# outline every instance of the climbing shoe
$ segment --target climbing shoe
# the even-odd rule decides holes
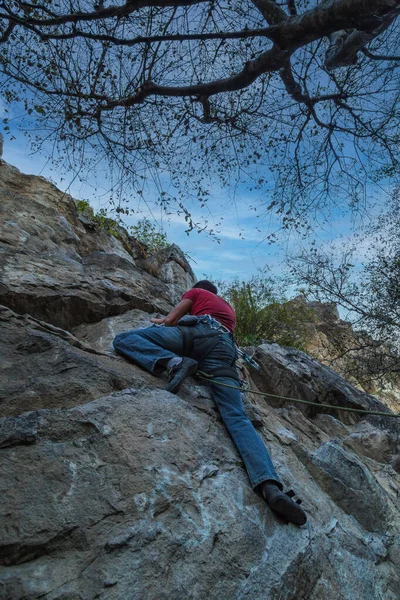
[[[305,524],[307,520],[305,512],[301,509],[299,505],[301,502],[300,500],[296,501],[293,500],[294,492],[290,491],[286,493],[282,492],[274,482],[263,482],[259,487],[259,491],[271,509],[287,523],[290,522],[300,526]]]
[[[181,362],[177,365],[172,366],[167,372],[168,378],[168,383],[166,387],[166,390],[172,393],[176,394],[179,390],[184,380],[189,376],[193,375],[197,371],[198,365],[197,361],[186,357],[184,357]]]

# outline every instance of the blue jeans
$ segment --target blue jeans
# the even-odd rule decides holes
[[[245,465],[253,489],[262,482],[268,480],[275,481],[281,490],[281,485],[266,447],[244,411],[242,403],[240,390],[223,387],[210,381],[213,397],[222,419],[230,434],[238,450]],[[128,331],[117,335],[113,343],[117,352],[154,374],[162,372],[171,358],[184,355],[183,335],[179,327],[168,327],[162,326]],[[209,374],[218,368],[232,365],[237,355],[236,348],[230,336],[226,334],[221,333],[217,344],[199,364],[199,369]],[[195,326],[196,335],[206,335],[211,332],[210,326],[204,322]],[[237,387],[239,382],[235,379],[228,376],[215,377],[216,381]]]

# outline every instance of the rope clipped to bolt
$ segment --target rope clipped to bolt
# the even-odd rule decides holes
[[[388,412],[373,411],[365,409],[358,409],[322,403],[314,402],[296,398],[282,396],[254,390],[250,388],[244,388],[220,382],[214,379],[206,373],[201,371],[197,371],[196,375],[201,379],[217,385],[233,389],[237,389],[243,393],[250,393],[268,397],[276,398],[288,401],[311,405],[318,407],[334,409],[373,415],[390,417],[395,418],[399,418],[400,414]]]

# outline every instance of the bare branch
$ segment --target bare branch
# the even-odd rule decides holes
[[[381,17],[376,26],[370,29],[360,31],[356,29],[350,32],[346,29],[340,30],[333,33],[329,36],[330,45],[326,54],[325,66],[329,69],[333,69],[354,64],[357,62],[358,52],[362,50],[366,44],[367,44],[389,27],[394,20],[400,13],[400,3],[394,3],[394,7]]]
[[[206,175],[212,167],[222,186],[228,186],[237,178],[254,182],[255,189],[267,191],[265,172],[267,164],[276,185],[276,197],[285,227],[313,211],[316,215],[321,202],[351,202],[353,207],[365,192],[366,182],[395,174],[398,162],[399,101],[397,63],[378,62],[395,54],[395,28],[387,31],[375,45],[377,55],[365,49],[365,42],[384,30],[400,11],[400,0],[323,0],[316,2],[289,0],[253,0],[250,4],[219,0],[50,0],[0,0],[1,90],[7,103],[19,103],[35,147],[39,148],[39,130],[51,136],[71,156],[83,156],[88,138],[91,156],[102,156],[126,169],[133,182],[165,169],[182,198],[199,196],[198,190],[207,188]],[[346,68],[335,76],[324,66],[326,35],[337,42],[332,54],[332,65],[354,61],[361,50],[367,56],[357,68]],[[208,163],[203,175],[197,167]]]
[[[311,97],[307,94],[303,93],[300,85],[294,78],[291,68],[290,61],[288,60],[279,71],[282,80],[289,95],[297,102],[303,103],[309,107],[323,101],[346,99],[347,95],[344,93],[330,94]]]
[[[304,103],[308,105],[311,100],[308,94],[303,94],[301,87],[299,83],[295,81],[291,68],[289,59],[280,70],[280,75],[283,82],[285,86],[286,90],[291,97],[298,102]]]
[[[317,39],[351,27],[360,31],[375,32],[385,23],[385,29],[400,12],[400,0],[336,0],[332,2],[326,2],[295,17],[287,17],[286,21],[274,26],[271,32],[271,39],[285,49],[289,48],[294,49],[305,45]]]
[[[263,30],[256,30],[250,37],[260,31],[283,49],[292,51],[322,37],[345,29],[350,25],[359,31],[374,32],[373,37],[389,25],[400,12],[400,0],[337,0],[333,3],[322,4],[305,12],[301,15],[290,17],[276,5],[268,0],[257,0],[257,2],[265,2],[274,15],[269,18],[274,22],[273,27]],[[133,5],[130,1],[121,6],[111,6],[107,8],[100,8],[93,12],[77,12],[48,19],[40,19],[32,17],[18,17],[13,10],[0,14],[0,18],[6,19],[24,25],[39,27],[44,27],[84,21],[93,21],[117,17],[128,16],[141,8],[150,6],[159,7],[190,6],[210,1],[208,0],[140,0]],[[158,37],[153,41],[160,41]]]
[[[287,0],[287,3],[290,15],[292,16],[296,16],[298,14],[295,2],[295,0]]]
[[[117,46],[134,46],[138,44],[148,44],[161,42],[176,41],[180,42],[189,41],[202,41],[218,39],[226,40],[227,39],[242,39],[260,37],[270,38],[271,34],[271,28],[267,28],[252,30],[247,29],[239,31],[227,32],[198,33],[194,34],[164,34],[149,36],[139,36],[129,39],[123,39],[104,34],[90,33],[78,30],[62,34],[58,33],[43,33],[37,27],[33,31],[44,41],[52,39],[56,40],[69,39],[80,37],[97,41],[105,41]]]
[[[400,56],[386,55],[388,56],[382,55],[378,55],[371,53],[368,49],[364,48],[361,50],[363,54],[372,60],[379,61],[400,61]]]
[[[286,21],[288,15],[276,4],[274,0],[252,0],[253,3],[258,9],[261,13],[268,24],[273,25]]]
[[[108,111],[120,106],[127,107],[142,103],[148,96],[183,97],[206,97],[225,92],[235,91],[247,87],[265,72],[278,70],[287,57],[287,53],[275,47],[262,54],[256,59],[247,63],[242,71],[228,78],[212,81],[211,82],[179,87],[165,86],[158,85],[153,82],[148,81],[132,96],[109,102],[105,105],[99,107],[99,111]]]
[[[114,17],[120,17],[127,16],[146,7],[156,7],[160,8],[182,6],[191,6],[209,2],[209,0],[136,0],[134,3],[130,0],[121,6],[112,6],[105,8],[100,7],[99,9],[91,12],[75,12],[54,17],[47,19],[40,19],[32,17],[23,18],[23,22],[29,25],[44,27],[64,24],[69,23],[76,23],[86,21],[93,21],[106,19]],[[14,12],[10,11],[6,14],[0,17],[16,21]],[[3,5],[2,8],[7,11],[7,7]],[[21,3],[22,8],[25,3]]]
[[[17,23],[10,21],[6,29],[0,38],[0,43],[2,43],[7,42]]]

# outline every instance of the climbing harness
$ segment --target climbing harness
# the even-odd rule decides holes
[[[314,406],[324,408],[328,408],[353,412],[376,415],[379,416],[386,416],[395,418],[399,418],[400,414],[386,412],[374,411],[363,409],[357,409],[353,408],[314,402],[296,398],[282,396],[254,390],[250,388],[245,389],[241,386],[235,386],[217,381],[213,378],[214,374],[208,374],[201,371],[197,371],[196,375],[201,379],[227,388],[236,389],[244,393],[250,393],[267,397],[271,397],[280,399]]]
[[[188,315],[178,321],[177,326],[181,330],[183,341],[183,355],[192,358],[198,362],[202,361],[206,355],[210,353],[216,346],[221,338],[221,334],[225,334],[230,333],[228,329],[209,315],[196,316]],[[206,334],[197,333],[195,327],[199,324],[205,324],[210,327]]]
[[[181,330],[183,337],[184,355],[195,359],[200,363],[217,345],[223,335],[228,335],[233,344],[238,348],[233,336],[232,332],[218,321],[209,315],[203,315],[199,316],[185,316],[176,324]],[[236,380],[239,384],[240,380],[235,367],[236,356],[233,357],[231,366],[227,364],[214,369],[210,374],[211,377],[228,377]],[[198,324],[206,324],[209,328],[206,334],[200,334],[196,333],[194,327]]]

